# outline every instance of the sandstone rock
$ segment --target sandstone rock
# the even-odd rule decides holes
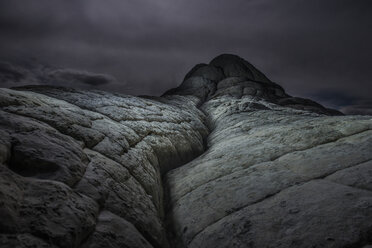
[[[1,108],[0,112],[1,140],[0,153],[3,182],[1,202],[2,215],[5,219],[1,229],[5,233],[30,233],[47,244],[65,247],[78,247],[93,231],[100,211],[110,211],[125,222],[129,221],[138,234],[138,240],[146,239],[154,247],[169,247],[163,222],[164,217],[162,175],[167,171],[189,161],[203,152],[203,141],[208,131],[203,122],[204,114],[196,108],[197,100],[192,96],[168,96],[160,100],[118,95],[101,92],[48,87],[26,87],[17,91],[6,89],[0,89]],[[56,199],[60,199],[67,205],[61,209],[52,207],[57,204]],[[61,222],[63,218],[71,219],[71,224]],[[19,207],[26,207],[21,216]],[[32,202],[24,201],[29,197],[33,198]],[[80,210],[83,203],[89,205]],[[18,245],[23,243],[16,238]],[[70,217],[72,213],[78,217]]]
[[[15,234],[8,236],[4,236],[5,239],[10,239],[18,245],[23,246],[24,240],[19,238],[16,234],[31,234],[44,242],[34,241],[41,244],[45,243],[62,247],[75,247],[83,240],[94,230],[95,222],[98,211],[98,205],[91,199],[85,196],[78,194],[65,184],[56,181],[27,178],[21,177],[9,170],[3,165],[0,166],[1,178],[1,215],[4,217],[0,228],[3,234]]]
[[[326,177],[326,179],[334,182],[342,184],[361,189],[370,190],[372,190],[372,161],[367,161],[367,162],[342,170],[338,171],[330,176]]]
[[[0,90],[0,247],[259,247],[367,247],[372,244],[372,163],[372,116],[343,116],[340,112],[326,108],[313,101],[288,95],[281,86],[271,81],[251,64],[238,56],[225,54],[214,59],[208,64],[199,64],[188,73],[180,86],[170,90],[160,97],[137,97],[98,91],[84,91],[59,87],[33,86]]]
[[[139,232],[135,228],[132,224],[124,219],[120,218],[113,214],[107,211],[102,211],[99,217],[95,232],[89,237],[87,241],[83,243],[82,248],[87,247],[91,248],[98,247],[117,247],[140,248],[150,248],[152,247],[145,238],[143,238]]]
[[[357,247],[370,239],[371,222],[365,220],[371,218],[372,195],[370,191],[361,190],[332,183],[321,180],[314,180],[302,185],[290,187],[277,194],[262,201],[242,209],[222,219],[210,226],[197,236],[188,247],[353,247]]]
[[[22,248],[35,248],[33,247],[47,248],[51,247],[52,248],[57,247],[48,243],[43,241],[43,240],[31,235],[27,234],[0,234],[0,246],[6,248],[15,248],[13,247]]]
[[[297,247],[304,243],[306,248],[312,241],[309,237],[297,244],[296,235],[286,236],[286,243],[276,242],[276,238],[268,239],[266,244],[259,242],[247,232],[247,238],[238,241],[233,238],[234,226],[245,223],[240,219],[235,222],[228,219],[240,211],[266,199],[299,184],[318,182],[313,180],[328,177],[332,180],[358,188],[368,189],[368,166],[359,168],[359,164],[372,160],[372,121],[371,117],[351,116],[333,116],[339,112],[327,109],[311,100],[292,97],[286,94],[281,87],[271,82],[235,56],[224,55],[209,63],[224,71],[225,78],[215,83],[216,87],[210,86],[214,91],[204,96],[201,108],[207,116],[207,123],[212,132],[208,135],[207,149],[203,155],[184,165],[167,173],[166,184],[169,191],[169,218],[176,240],[175,245],[182,247]],[[345,240],[334,243],[323,243],[319,241],[319,245],[330,247],[338,247],[360,242],[366,243],[368,239],[359,240],[357,236],[353,242]],[[193,90],[182,84],[174,91],[183,94],[184,90],[189,94]],[[323,236],[327,226],[325,222],[319,232],[312,230],[315,235]],[[368,225],[358,230],[368,236],[371,228]],[[336,209],[333,215],[342,216],[342,205],[337,213]],[[259,231],[265,234],[266,228],[271,230],[269,222],[266,227]],[[358,224],[350,226],[349,231],[353,233]],[[226,219],[222,225],[214,224]],[[342,194],[339,200],[333,203],[342,202]],[[357,210],[354,217],[360,216]],[[304,233],[307,229],[298,229]],[[194,92],[197,97],[201,92]],[[191,72],[188,80],[193,77]],[[333,228],[333,222],[328,228]],[[270,218],[262,217],[265,221]]]

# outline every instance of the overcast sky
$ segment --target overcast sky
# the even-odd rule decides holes
[[[353,110],[353,106],[370,111],[372,86],[372,0],[182,0],[0,0],[0,73],[19,72],[10,80],[1,80],[2,85],[9,88],[11,81],[29,70],[46,70],[42,65],[49,65],[47,81],[57,84],[62,82],[50,80],[61,74],[66,80],[76,75],[79,80],[70,82],[67,86],[94,88],[133,94],[147,94],[158,95],[180,83],[185,75],[195,64],[208,61],[222,53],[231,53],[239,55],[253,64],[273,81],[283,86],[289,94],[315,99],[331,107]],[[27,71],[16,66],[27,64]],[[27,83],[19,79],[18,84]]]

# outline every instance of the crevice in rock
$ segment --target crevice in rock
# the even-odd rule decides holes
[[[168,214],[172,211],[173,205],[170,197],[170,187],[167,183],[166,177],[167,171],[162,175],[163,195],[163,200],[165,216],[163,222],[164,223],[168,241],[171,247],[186,248],[180,238],[175,232],[174,224],[176,220],[172,218],[172,215]],[[186,162],[179,166],[175,167],[176,168],[180,167],[194,160],[203,155],[208,148],[208,140],[209,134],[214,130],[207,123],[207,118],[203,118],[203,123],[208,130],[208,134],[202,139],[203,149],[202,153],[198,155]],[[207,113],[204,112],[201,107],[205,101],[203,101],[196,107],[207,117]]]
[[[137,228],[139,231],[154,248],[162,248],[162,245],[157,242],[146,230],[143,230],[133,223]],[[107,159],[114,161],[122,166],[127,169],[127,170],[130,175],[147,194],[150,194],[138,179],[132,174],[131,170],[123,165],[119,162],[112,158],[108,157],[105,155],[99,152],[94,150],[96,152]],[[6,111],[9,113],[17,115],[36,120],[46,125],[60,133],[68,136],[75,140],[77,140],[75,138],[67,134],[65,134],[56,129],[52,126],[50,124],[46,123],[42,120],[40,120],[31,116],[24,115],[17,113],[10,112]],[[21,176],[30,176],[29,173],[25,175],[25,173],[19,173],[16,166],[15,167],[16,163],[12,162],[12,158],[13,156],[12,155],[9,159],[10,162],[9,167],[10,165],[9,170],[10,169],[16,173],[21,175]],[[75,191],[74,186],[78,185],[78,184],[84,176],[84,173],[81,178],[77,181],[71,187],[65,184],[64,182],[58,181],[59,182],[74,190],[75,193],[81,194],[85,196],[90,198],[90,197],[84,194]],[[100,206],[100,209],[96,217],[96,221],[99,215],[99,214],[103,209],[102,203],[97,202],[98,206]],[[37,232],[35,236],[42,238],[44,237],[47,238],[49,237],[41,233],[40,236]],[[94,228],[84,239],[86,241],[89,237],[94,231]],[[151,199],[151,201],[154,205],[154,209],[157,209],[156,205]],[[89,164],[90,163],[88,163],[85,169],[85,173]],[[51,243],[50,239],[48,242]],[[40,180],[44,180],[42,179],[37,179]],[[125,199],[122,200],[125,201]],[[96,223],[97,225],[97,220]]]
[[[167,183],[167,181],[165,177],[167,173],[164,173],[162,177],[163,193],[163,198],[164,212],[165,212],[163,221],[167,235],[167,238],[169,243],[171,247],[176,247],[183,248],[183,244],[181,240],[179,240],[180,236],[179,238],[174,231],[175,230],[174,225],[175,220],[169,214],[173,208],[173,204],[171,203],[170,194],[170,187]],[[203,152],[194,158],[187,162],[183,164],[183,165],[188,163],[195,159],[199,158],[198,157],[203,155],[207,148],[207,135],[203,140]],[[176,167],[174,168],[177,168],[183,166],[181,165]]]
[[[42,118],[38,118],[37,116],[20,113],[9,110],[4,110],[7,112],[16,115],[23,116],[27,118],[35,120],[55,130],[59,133],[63,134],[70,137],[76,141],[81,142],[71,135],[71,133],[66,133],[66,130],[58,128],[53,122],[48,122]],[[130,174],[147,193],[146,188],[140,182],[133,174],[131,170],[118,161],[113,157],[109,157],[94,149],[94,146],[100,143],[107,136],[103,135],[103,137],[92,145],[88,147],[86,147],[94,150],[101,155],[120,164],[126,168]],[[151,234],[146,232],[146,230],[139,230],[141,233],[153,246],[157,248],[162,246],[156,241],[152,238]],[[127,151],[125,151],[123,155],[132,149],[136,148],[137,145],[142,142],[145,142],[146,138],[154,134],[150,132],[149,134],[144,136],[139,140],[130,146]],[[193,155],[187,161],[183,161],[183,165],[184,164],[194,159],[194,155],[201,155],[199,154],[191,154],[191,153],[187,155]],[[81,243],[84,243],[86,239],[88,239],[91,234],[95,230],[91,230],[93,231],[85,237]],[[75,182],[73,186],[77,185],[84,175],[76,182]],[[206,136],[202,142],[206,145]],[[179,124],[184,123],[189,124],[189,121],[178,123]],[[101,206],[100,211],[102,211],[102,207],[99,203],[97,204]],[[173,122],[165,122],[167,123],[171,123],[178,124]],[[204,136],[204,135],[199,132],[200,136]],[[111,118],[105,115],[104,116],[109,119]],[[176,165],[172,168],[180,166]],[[179,153],[179,152],[176,148],[176,152]],[[78,108],[81,107],[74,105]],[[154,166],[151,162],[150,165]],[[181,154],[175,154],[179,156]],[[162,167],[161,163],[159,166]],[[86,172],[87,167],[84,171]]]

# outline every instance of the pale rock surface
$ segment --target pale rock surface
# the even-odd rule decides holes
[[[90,91],[42,86],[31,86],[14,89],[0,89],[0,247],[180,247],[368,247],[372,242],[372,116],[344,116],[340,112],[326,108],[310,100],[288,96],[282,87],[271,81],[251,64],[239,57],[225,54],[217,57],[208,64],[199,64],[188,73],[180,86],[167,92],[161,97],[137,97],[98,91]]]
[[[181,247],[355,247],[372,242],[371,201],[372,193],[370,189],[372,150],[372,117],[352,116],[342,116],[336,111],[327,109],[312,101],[288,96],[280,86],[270,81],[250,64],[235,56],[229,55],[222,55],[213,60],[209,65],[199,66],[188,74],[183,84],[166,94],[192,94],[204,100],[200,108],[207,116],[207,124],[211,131],[207,140],[207,149],[201,156],[186,164],[167,173],[166,184],[169,191],[168,221],[172,228],[176,246]],[[188,83],[191,81],[206,82],[207,87]],[[205,77],[201,77],[200,70],[209,67]],[[218,70],[213,77],[211,66],[215,66]],[[290,201],[287,208],[280,206]],[[220,78],[221,71],[224,76]]]
[[[0,155],[1,169],[0,205],[2,221],[0,225],[0,231],[4,245],[27,245],[26,239],[41,245],[45,243],[59,247],[107,247],[108,242],[114,247],[132,247],[135,243],[140,242],[138,247],[169,247],[164,222],[162,175],[167,171],[188,162],[203,152],[203,142],[209,132],[203,123],[205,116],[197,107],[198,99],[193,96],[172,96],[161,98],[142,98],[95,91],[80,91],[72,89],[48,87],[26,87],[18,90],[0,89]],[[112,233],[120,230],[124,232],[112,238]]]

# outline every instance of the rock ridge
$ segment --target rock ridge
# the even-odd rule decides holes
[[[222,54],[207,64],[198,64],[187,74],[179,87],[170,90],[160,97],[137,97],[100,91],[44,86],[29,86],[0,90],[0,247],[165,247],[363,247],[372,244],[372,116],[345,116],[335,110],[328,109],[313,101],[288,95],[282,87],[271,81],[251,64],[236,55]]]
[[[213,59],[209,64],[199,64],[192,68],[186,75],[182,83],[179,87],[167,91],[164,95],[172,95],[176,94],[183,95],[195,95],[203,102],[215,99],[222,96],[230,96],[240,98],[244,96],[254,96],[281,106],[284,106],[296,109],[307,110],[321,114],[334,115],[343,115],[338,110],[328,109],[317,103],[309,99],[289,96],[281,86],[269,80],[264,74],[259,71],[251,64],[238,56],[230,54],[223,54]]]

